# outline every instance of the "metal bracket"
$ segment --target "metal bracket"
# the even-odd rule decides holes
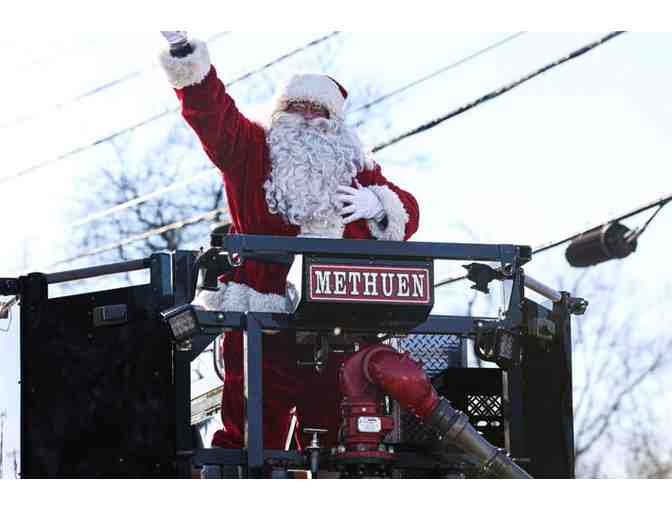
[[[568,301],[569,310],[571,314],[576,315],[583,315],[586,311],[589,304],[588,301],[582,298],[578,298],[570,297]]]
[[[461,266],[468,270],[467,278],[475,284],[471,288],[489,295],[489,290],[488,285],[495,280],[503,280],[507,277],[499,271],[485,264],[477,263],[472,263],[467,265]]]

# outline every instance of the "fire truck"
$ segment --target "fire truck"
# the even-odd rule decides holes
[[[157,253],[143,259],[49,274],[37,273],[0,280],[0,295],[19,295],[21,310],[21,458],[22,478],[188,478],[197,473],[209,478],[531,478],[570,478],[574,476],[571,338],[571,317],[586,312],[585,300],[547,286],[524,273],[533,251],[527,246],[292,238],[227,234],[209,250]],[[320,429],[302,428],[292,421],[284,450],[264,449],[262,372],[263,332],[292,330],[313,341],[313,359],[296,361],[320,369],[334,351],[348,349],[353,355],[345,370],[362,371],[377,391],[365,397],[343,391],[338,445],[322,446]],[[245,441],[242,449],[208,448],[203,432],[218,415],[221,387],[192,392],[191,364],[227,330],[244,332]],[[291,314],[205,310],[192,303],[199,288],[216,287],[216,277],[247,259],[291,265],[300,276],[298,304]],[[465,262],[466,278],[479,293],[501,288],[504,303],[494,318],[435,314],[435,262]],[[382,362],[374,372],[358,354],[363,337],[394,364],[412,359],[411,372],[438,395],[431,413],[420,416],[408,392]],[[50,285],[144,270],[148,277],[145,284],[50,299]],[[539,304],[526,295],[530,289],[545,299]]]

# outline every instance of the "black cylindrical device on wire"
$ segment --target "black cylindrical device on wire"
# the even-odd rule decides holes
[[[583,234],[573,240],[566,250],[566,259],[572,267],[589,267],[612,259],[625,258],[636,250],[637,244],[636,239],[631,239],[633,232],[621,223],[615,222],[598,227]]]

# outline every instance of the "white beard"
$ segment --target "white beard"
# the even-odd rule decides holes
[[[264,186],[268,208],[272,214],[280,214],[288,223],[302,227],[302,235],[315,235],[341,238],[344,227],[340,213],[342,205],[336,198],[336,191],[339,185],[349,186],[359,171],[373,168],[373,163],[355,132],[340,120],[318,118],[308,121],[299,115],[280,112],[274,116],[267,138],[271,161],[271,173]]]

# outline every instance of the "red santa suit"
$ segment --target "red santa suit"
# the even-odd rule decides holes
[[[192,39],[193,53],[181,58],[174,57],[166,50],[161,56],[161,63],[181,103],[183,116],[198,136],[208,156],[222,174],[230,212],[233,233],[282,236],[315,235],[356,239],[406,240],[417,230],[419,218],[418,204],[412,195],[391,183],[383,176],[380,166],[370,159],[363,163],[348,185],[368,187],[380,199],[386,218],[383,223],[362,219],[344,225],[340,216],[313,224],[309,221],[292,223],[281,214],[269,211],[269,199],[265,186],[272,174],[273,166],[268,140],[269,130],[242,115],[211,64],[206,44]],[[297,359],[311,358],[312,346],[297,345],[293,334],[286,333],[264,336],[264,440],[266,448],[283,449],[290,409],[296,406],[303,426],[328,428],[325,445],[335,444],[338,425],[337,412],[340,399],[337,383],[338,357],[333,357],[322,375],[309,367],[297,367]],[[199,295],[200,303],[210,308],[229,311],[292,312],[295,306],[287,292],[288,266],[246,260],[242,265],[220,279],[220,290],[216,293],[203,292]],[[239,331],[227,334],[223,343],[225,375],[222,409],[223,430],[214,435],[213,446],[239,448],[243,446],[244,414],[242,357],[242,336]],[[281,112],[290,101],[307,101],[325,106],[333,119],[342,121],[345,96],[343,88],[328,77],[317,75],[299,75],[290,80],[276,101],[276,110]]]

